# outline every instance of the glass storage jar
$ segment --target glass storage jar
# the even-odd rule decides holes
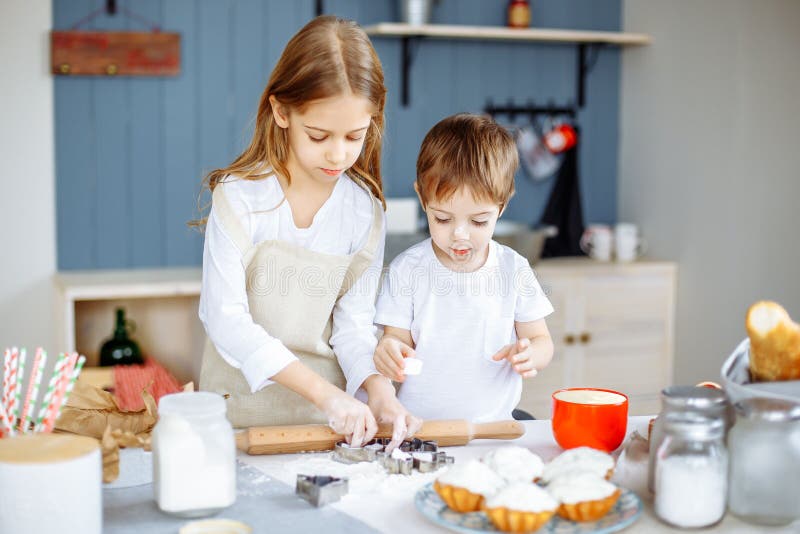
[[[730,477],[729,511],[747,522],[764,525],[784,525],[800,518],[800,443],[800,404],[792,401],[767,398],[748,398],[736,403],[737,420],[728,437],[731,464]]]
[[[724,442],[724,422],[719,419],[712,419],[694,414],[674,414],[668,414],[663,422],[665,437],[658,451],[656,478],[655,511],[658,518],[669,525],[679,528],[699,528],[713,525],[720,521],[725,514],[727,498],[728,466],[728,454]]]
[[[226,407],[224,399],[219,395],[207,392],[184,392],[163,396],[159,402],[159,419],[152,433],[154,495],[160,510],[181,517],[200,517],[213,514],[235,503],[236,491],[235,441],[232,427],[226,417]]]
[[[674,413],[694,413],[710,418],[723,420],[725,433],[733,423],[734,415],[731,405],[723,390],[704,387],[678,385],[665,388],[661,392],[661,411],[653,424],[649,442],[648,477],[648,488],[651,492],[655,492],[655,477],[657,460],[656,453],[664,438],[664,419],[667,414]]]

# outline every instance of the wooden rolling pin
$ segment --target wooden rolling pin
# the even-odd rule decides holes
[[[332,450],[337,442],[344,440],[343,436],[334,432],[329,426],[321,424],[251,427],[236,435],[237,447],[251,455],[288,453]],[[424,421],[421,430],[416,433],[414,437],[425,440],[436,440],[439,446],[456,446],[465,445],[474,439],[496,439],[509,440],[521,437],[524,433],[523,424],[513,420],[484,423],[471,423],[465,420]],[[390,438],[392,434],[392,425],[380,425],[376,437]]]

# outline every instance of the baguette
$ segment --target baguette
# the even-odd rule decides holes
[[[779,303],[768,301],[759,301],[752,305],[748,310],[746,317],[746,327],[750,341],[750,356],[749,365],[752,381],[767,381],[796,380],[800,379],[800,326],[791,319],[787,311]]]

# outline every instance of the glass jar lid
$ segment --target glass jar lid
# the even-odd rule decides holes
[[[737,414],[747,419],[754,419],[763,420],[771,422],[783,422],[800,420],[800,403],[782,399],[759,397],[743,399],[735,404]]]
[[[209,392],[179,392],[161,397],[158,404],[158,408],[159,416],[168,415],[176,415],[191,418],[198,417],[217,416],[226,414],[226,405],[222,396],[218,394]]]
[[[670,386],[662,390],[661,395],[662,401],[667,407],[680,409],[685,408],[700,410],[709,409],[721,408],[725,407],[728,401],[727,396],[723,390],[712,388],[693,386],[686,386],[679,385],[675,386]]]
[[[705,441],[717,439],[722,437],[724,433],[724,424],[722,420],[718,418],[712,418],[689,412],[677,412],[666,414],[664,424],[664,432],[669,435],[679,438],[689,440]]]

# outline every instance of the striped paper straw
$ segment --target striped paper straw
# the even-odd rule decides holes
[[[79,375],[86,360],[81,354],[78,358],[68,384],[62,400],[57,408],[55,416],[52,421],[52,426],[53,428],[58,419],[64,406],[67,404],[69,396],[74,387]],[[76,352],[74,356],[79,356]],[[47,431],[53,430],[51,429]]]
[[[44,421],[44,425],[42,431],[49,432],[53,430],[58,412],[64,399],[64,396],[69,385],[72,373],[76,365],[78,354],[74,353],[67,355],[67,362],[64,366],[59,374],[59,381],[47,411]]]
[[[12,404],[12,409],[9,410],[9,415],[12,422],[12,426],[16,426],[16,422],[20,416],[20,412],[22,395],[21,391],[23,386],[23,381],[26,358],[26,349],[21,347],[18,357],[16,375],[16,383],[14,391],[14,396]]]
[[[40,383],[42,379],[43,370],[47,360],[47,354],[41,347],[37,348],[31,372],[26,395],[21,414],[19,425],[20,432],[24,433],[28,431],[26,424],[27,420],[33,420],[34,411]]]
[[[44,395],[39,413],[37,418],[35,427],[37,432],[42,430],[44,419],[57,387],[59,385],[62,372],[67,360],[66,354],[60,352],[54,366],[53,372]]]
[[[4,405],[0,402],[0,426],[1,434],[5,436],[14,436],[15,434],[13,427]]]
[[[11,350],[7,347],[4,352],[3,381],[3,392],[2,399],[0,399],[0,404],[2,404],[4,411],[7,411],[9,404],[9,386],[11,374]]]

